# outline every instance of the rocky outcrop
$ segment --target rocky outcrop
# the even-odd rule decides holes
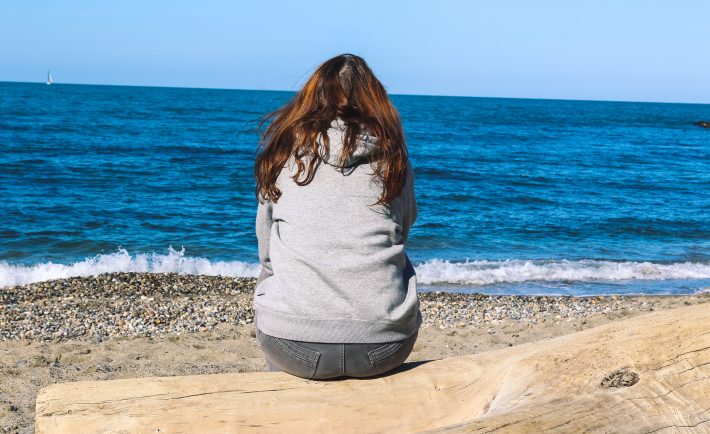
[[[317,381],[297,378],[281,372],[272,372],[148,378],[55,384],[41,390],[36,402],[36,433],[161,432],[440,432],[705,432],[710,431],[710,311],[707,306],[697,305],[648,314],[564,336],[474,355],[405,364],[396,373],[372,379],[350,379],[342,381]]]

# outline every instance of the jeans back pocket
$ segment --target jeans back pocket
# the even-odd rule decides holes
[[[258,333],[262,350],[267,354],[268,358],[282,370],[290,374],[303,378],[312,378],[315,374],[318,363],[321,353],[304,347],[291,340],[280,338],[265,334],[259,330]]]
[[[399,364],[405,360],[410,354],[418,335],[418,329],[413,335],[403,340],[394,342],[386,343],[368,352],[368,357],[372,366],[374,367],[385,364]]]
[[[285,352],[294,357],[314,366],[317,362],[320,354],[318,351],[311,350],[299,345],[291,340],[275,337],[271,337],[277,345]]]
[[[386,359],[394,354],[401,349],[405,344],[401,341],[397,341],[395,342],[387,343],[368,352],[368,356],[371,364],[374,366],[378,363]]]

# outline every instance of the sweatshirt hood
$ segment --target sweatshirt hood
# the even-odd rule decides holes
[[[329,154],[324,157],[323,162],[340,168],[339,157],[343,147],[343,142],[346,128],[346,124],[341,118],[337,118],[332,121],[327,133],[329,137]],[[357,164],[361,159],[369,157],[376,149],[379,145],[377,144],[378,140],[376,136],[370,134],[367,130],[363,130],[357,139],[357,145],[355,150],[351,156],[345,161],[345,167]],[[323,146],[320,134],[317,139],[318,146]]]

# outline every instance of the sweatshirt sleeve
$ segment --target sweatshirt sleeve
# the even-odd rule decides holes
[[[411,228],[415,222],[417,217],[417,207],[414,184],[414,174],[411,163],[407,162],[407,177],[403,191],[404,207],[402,232],[404,241],[406,242]]]
[[[257,286],[264,279],[273,275],[273,271],[270,259],[269,247],[270,241],[271,227],[273,223],[272,214],[273,206],[272,202],[267,200],[263,203],[258,204],[256,219],[256,233],[258,244],[258,251],[261,267],[261,271],[256,283]]]

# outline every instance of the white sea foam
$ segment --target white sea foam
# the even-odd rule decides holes
[[[127,250],[120,248],[115,253],[98,255],[69,265],[57,264],[50,262],[37,264],[30,266],[12,265],[0,260],[0,287],[19,285],[67,277],[96,275],[109,272],[172,272],[183,274],[219,275],[233,277],[256,277],[260,270],[259,264],[253,264],[239,261],[212,261],[205,258],[185,256],[185,249],[178,251],[169,246],[167,254],[152,253],[131,255]]]
[[[416,265],[418,282],[423,284],[486,285],[533,282],[607,282],[637,280],[710,279],[710,263],[689,262],[677,263],[623,262],[588,260],[573,261],[559,260],[514,260],[494,261],[480,260],[461,262],[452,262],[440,259],[433,259]],[[260,270],[260,264],[237,261],[215,261],[204,258],[186,256],[184,248],[178,251],[169,246],[167,254],[152,253],[131,255],[127,250],[120,248],[115,253],[98,255],[67,265],[49,262],[27,266],[10,264],[0,261],[0,287],[19,285],[67,277],[96,275],[109,272],[172,272],[184,274],[218,275],[232,277],[256,277]]]
[[[480,260],[461,262],[450,262],[445,260],[435,259],[416,265],[418,282],[425,284],[450,284],[487,285],[509,283],[536,282],[606,282],[636,280],[706,279],[710,278],[710,263],[685,262],[681,263],[624,262],[591,260],[569,261],[564,260],[554,261],[513,260],[497,261]]]

